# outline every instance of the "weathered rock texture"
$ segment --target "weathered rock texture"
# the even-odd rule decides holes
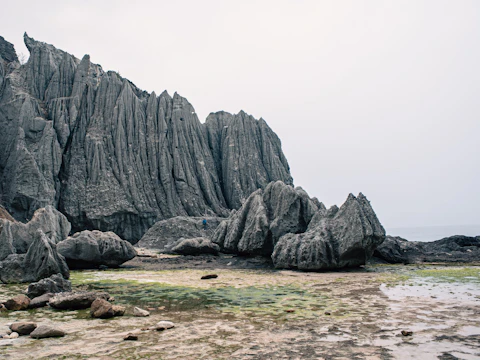
[[[70,224],[65,216],[51,206],[46,206],[48,207],[36,210],[31,220],[25,224],[11,219],[5,211],[5,216],[0,218],[0,261],[4,260],[8,255],[15,254],[25,254],[37,236],[38,230],[41,230],[48,238],[54,244],[66,239],[71,228]]]
[[[292,184],[288,164],[282,152],[279,139],[262,119],[258,121],[242,112],[237,115],[222,112],[210,115],[205,125],[200,123],[194,109],[186,99],[175,93],[173,97],[164,91],[160,96],[142,91],[129,81],[113,71],[105,72],[86,55],[81,60],[48,44],[36,41],[25,34],[25,43],[30,52],[28,63],[20,66],[12,45],[0,37],[0,191],[4,204],[14,217],[22,221],[31,217],[36,209],[50,205],[57,208],[68,217],[75,231],[90,229],[113,231],[122,238],[134,242],[138,241],[147,229],[158,220],[179,216],[228,216],[230,208],[238,208],[251,192],[277,179]]]
[[[269,183],[265,190],[260,189],[251,194],[240,209],[220,224],[211,240],[216,243],[226,252],[248,255],[265,255],[269,256],[280,237],[288,233],[299,233],[304,232],[316,212],[325,208],[323,204],[313,201],[303,189],[295,188],[280,181]]]
[[[161,251],[170,251],[176,244],[179,239],[184,238],[199,238],[197,237],[211,238],[221,221],[225,220],[225,218],[213,217],[191,217],[181,216],[160,221],[154,224],[144,235],[136,245],[136,246],[149,249],[157,249]],[[205,230],[203,223],[204,219],[208,221]]]
[[[310,199],[307,193],[300,188],[294,188],[279,181],[268,184],[264,190],[258,190],[251,194],[240,209],[220,224],[211,240],[221,246],[222,251],[247,255],[259,255],[270,256],[276,268],[289,268],[307,270],[317,270],[359,266],[365,264],[375,249],[385,238],[385,232],[369,203],[362,193],[357,198],[351,194],[341,208],[334,206],[327,210],[323,204],[316,199]]]
[[[462,262],[464,263],[480,261],[480,236],[472,237],[457,235],[430,242],[411,242],[400,237],[387,236],[385,240],[374,252],[374,257],[389,263],[400,263],[407,264],[427,262]]]
[[[47,278],[54,274],[59,274],[65,278],[69,279],[69,270],[64,257],[57,252],[55,244],[44,234],[42,230],[38,230],[35,236],[35,239],[28,249],[27,254],[10,254],[7,258],[0,262],[0,281],[7,283],[32,282],[38,281],[44,278]]]
[[[323,210],[316,213],[309,225],[307,231],[301,234],[288,234],[280,238],[272,255],[274,266],[278,268],[289,268],[305,270],[317,270],[332,269],[364,265],[372,255],[376,247],[385,240],[385,231],[376,216],[369,202],[362,193],[357,197],[350,194],[345,203],[338,209],[335,205],[327,211]]]
[[[78,268],[97,268],[101,265],[112,267],[116,267],[133,258],[137,255],[136,251],[132,245],[128,242],[123,240],[112,232],[90,231],[86,230],[75,234],[65,240],[57,244],[57,251],[66,258],[69,267],[73,269]]]

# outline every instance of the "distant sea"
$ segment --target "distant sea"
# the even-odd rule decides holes
[[[476,236],[480,236],[480,224],[478,225],[459,225],[437,226],[410,227],[398,228],[387,228],[386,231],[387,235],[399,236],[410,241],[420,241],[425,242],[438,240],[447,237],[455,235]]]

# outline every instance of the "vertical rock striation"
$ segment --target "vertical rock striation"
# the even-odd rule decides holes
[[[86,55],[81,60],[48,44],[36,41],[25,34],[24,39],[31,56],[25,65],[20,65],[12,45],[0,37],[0,189],[3,203],[17,220],[28,220],[38,208],[52,205],[68,217],[74,230],[95,229],[114,232],[133,243],[156,221],[177,216],[228,216],[230,209],[238,208],[252,192],[267,185],[270,181],[281,180],[288,184],[292,183],[288,164],[282,152],[280,141],[263,119],[257,120],[243,112],[233,115],[223,112],[210,115],[205,124],[201,124],[191,104],[176,92],[172,98],[166,91],[158,96],[141,90],[128,80],[111,71],[106,72]]]

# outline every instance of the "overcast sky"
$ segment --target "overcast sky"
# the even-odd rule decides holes
[[[451,0],[343,1],[300,0],[244,1],[98,1],[24,1],[3,2],[0,16],[0,34],[15,45],[17,52],[27,53],[22,37],[24,31],[36,39],[52,44],[80,58],[87,53],[106,70],[118,71],[142,89],[159,93],[166,89],[171,95],[176,91],[192,103],[203,122],[208,113],[221,110],[236,113],[242,109],[256,117],[263,117],[281,139],[295,182],[327,205],[342,204],[349,193],[363,192],[370,200],[379,218],[387,228],[408,226],[480,224],[480,1]]]

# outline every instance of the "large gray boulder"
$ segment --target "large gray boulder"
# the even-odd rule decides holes
[[[37,41],[25,34],[24,41],[30,53],[29,61],[21,67],[12,45],[0,38],[0,184],[0,191],[7,208],[16,219],[23,221],[30,218],[37,209],[51,204],[67,216],[76,232],[87,228],[113,232],[135,244],[156,221],[178,216],[228,216],[231,208],[238,208],[251,192],[277,179],[292,184],[288,164],[282,152],[280,141],[263,119],[257,120],[243,112],[233,115],[223,112],[210,115],[205,125],[200,122],[192,105],[177,93],[172,96],[165,92],[159,95],[143,91],[114,71],[106,72],[86,55],[81,59],[45,43]]]
[[[204,238],[211,238],[221,221],[226,218],[214,217],[189,217],[181,216],[159,221],[150,228],[136,245],[136,246],[144,248],[168,252],[177,244],[178,240],[182,238],[186,239],[203,237]],[[207,220],[206,228],[204,229],[203,220]]]
[[[375,214],[369,202],[362,193],[357,197],[350,194],[345,203],[339,208],[334,206],[327,211],[323,210],[317,212],[311,221],[306,232],[299,234],[287,234],[281,237],[275,247],[272,257],[275,268],[281,268],[307,270],[319,270],[334,269],[364,265],[372,255],[376,247],[385,240],[385,231]]]
[[[34,282],[49,277],[54,274],[60,274],[67,279],[69,278],[69,270],[64,257],[57,252],[56,245],[44,234],[42,230],[38,230],[36,234],[35,239],[29,248],[26,254],[14,254],[10,255],[0,263],[0,281],[7,283]]]
[[[459,263],[474,263],[480,261],[480,236],[474,237],[457,235],[430,242],[419,242],[409,241],[400,237],[391,236],[387,236],[384,242],[375,249],[374,257],[389,263],[397,263],[410,264],[426,262]]]
[[[57,251],[66,258],[69,267],[73,269],[78,268],[97,268],[101,265],[112,267],[116,267],[133,258],[137,255],[133,246],[128,242],[122,239],[113,232],[90,231],[86,230],[75,234],[65,240],[60,242],[57,246]]]
[[[212,237],[212,241],[216,243],[221,247],[222,251],[247,255],[263,255],[270,256],[280,237],[288,233],[297,233],[304,232],[316,212],[320,209],[324,209],[324,204],[314,202],[302,188],[295,188],[280,181],[270,183],[264,190],[259,189],[250,195],[240,209],[221,223]]]

